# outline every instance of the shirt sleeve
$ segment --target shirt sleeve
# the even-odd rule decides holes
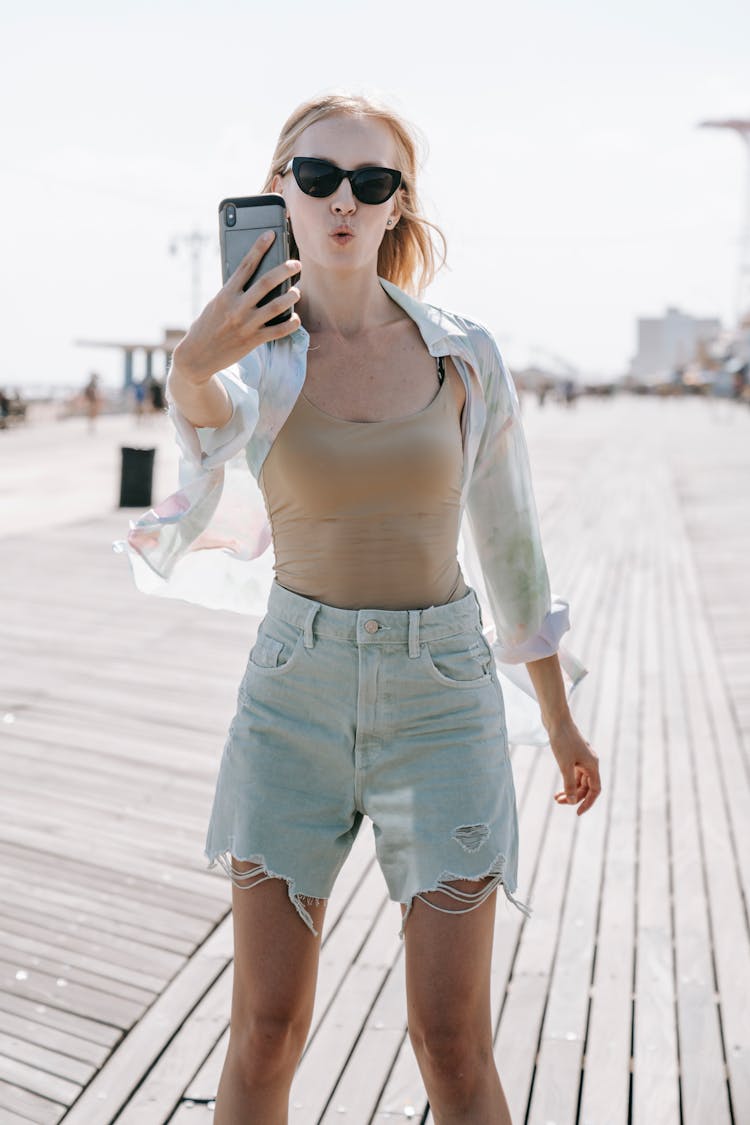
[[[238,363],[216,373],[227,391],[234,411],[226,424],[220,427],[197,427],[190,423],[166,390],[169,413],[175,428],[176,438],[186,469],[199,468],[210,470],[228,461],[245,447],[255,428],[259,417],[259,387],[264,365],[261,347],[251,352]]]
[[[487,413],[467,497],[467,515],[494,620],[498,661],[508,664],[527,663],[557,653],[561,637],[569,628],[568,603],[551,595],[531,477],[531,470],[517,392],[510,374],[491,334],[485,330],[481,361]]]

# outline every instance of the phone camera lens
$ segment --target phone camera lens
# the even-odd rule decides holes
[[[234,227],[236,224],[236,210],[234,205],[228,204],[225,213],[227,227]]]

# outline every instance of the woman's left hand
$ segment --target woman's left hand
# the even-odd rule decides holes
[[[568,718],[550,734],[550,746],[560,768],[564,789],[554,794],[556,803],[572,805],[581,803],[576,815],[581,815],[591,807],[601,792],[601,784],[599,770],[599,759],[576,726],[572,718]]]

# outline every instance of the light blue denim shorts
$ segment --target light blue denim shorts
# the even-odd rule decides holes
[[[462,913],[475,908],[501,884],[508,899],[528,916],[531,909],[513,897],[517,885],[518,829],[516,798],[506,730],[503,697],[473,589],[454,602],[418,610],[340,609],[289,591],[274,581],[238,693],[237,706],[221,761],[205,849],[210,867],[219,862],[235,884],[248,889],[269,878],[284,878],[298,915],[316,933],[303,899],[327,899],[365,817],[372,821],[377,857],[392,900],[405,904],[404,926],[415,897],[442,890],[426,903],[445,912]],[[482,880],[475,892],[450,885],[455,880]],[[252,862],[239,870],[233,860]]]

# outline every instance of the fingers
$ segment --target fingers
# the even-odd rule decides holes
[[[274,241],[275,232],[271,230],[265,232],[258,237],[227,281],[226,287],[241,292],[243,286],[256,270],[263,257]]]
[[[286,311],[291,310],[293,306],[300,297],[300,291],[295,287],[291,287],[288,291],[254,311],[254,314],[261,318],[260,337],[262,343],[281,338],[294,332],[301,324],[300,318],[294,311],[290,317],[273,326],[267,323]]]
[[[264,329],[261,335],[262,342],[266,342],[277,339],[280,339],[292,333],[301,326],[301,321],[299,315],[294,312],[289,319],[281,323]],[[264,307],[264,312],[271,307],[273,303],[269,303],[269,305]]]
[[[263,320],[265,322],[293,307],[293,306],[300,298],[300,291],[294,285],[288,290],[261,307],[259,310],[262,314]]]
[[[601,793],[601,786],[597,764],[590,769],[575,768],[579,775],[576,782],[575,777],[572,784],[566,783],[566,788],[554,794],[554,800],[560,805],[576,805],[582,802],[577,810],[579,816],[590,808]]]
[[[255,306],[270,292],[276,287],[298,274],[300,270],[300,262],[294,259],[290,259],[271,269],[251,285],[246,291],[247,303]]]

